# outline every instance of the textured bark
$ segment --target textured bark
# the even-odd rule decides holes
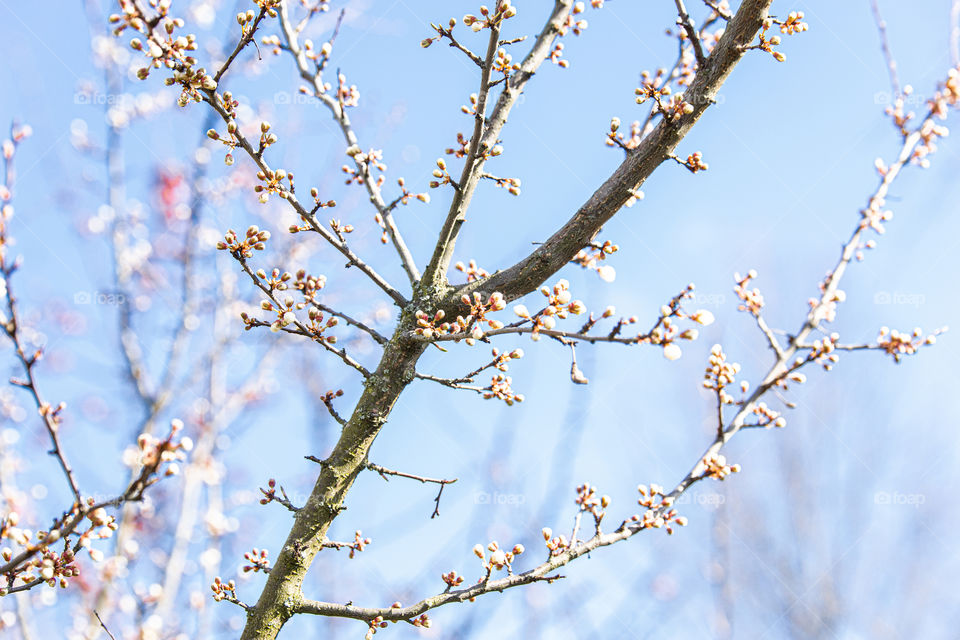
[[[329,527],[341,509],[346,495],[366,461],[370,448],[386,421],[399,395],[414,377],[416,363],[425,348],[426,344],[403,341],[400,337],[403,332],[399,329],[386,346],[379,366],[366,381],[364,391],[332,452],[321,465],[321,471],[309,498],[297,514],[291,531],[273,566],[257,604],[248,611],[247,623],[241,637],[245,640],[275,638],[286,621],[294,614],[303,599],[301,586],[312,561],[321,548]]]

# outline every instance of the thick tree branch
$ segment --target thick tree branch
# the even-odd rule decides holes
[[[601,227],[620,210],[658,166],[673,154],[676,147],[715,100],[717,93],[758,32],[773,0],[745,0],[731,20],[716,47],[684,94],[686,102],[692,105],[693,111],[677,120],[662,119],[657,126],[580,208],[570,220],[528,256],[509,268],[498,272],[486,279],[467,284],[451,292],[444,307],[455,309],[461,296],[475,291],[489,294],[499,290],[509,302],[532,291],[569,262],[581,248],[587,245]]]

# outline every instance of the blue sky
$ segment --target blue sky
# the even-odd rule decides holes
[[[510,373],[528,401],[512,408],[420,383],[406,391],[371,456],[376,463],[461,480],[444,493],[441,519],[428,520],[433,495],[428,488],[363,476],[335,530],[340,538],[361,527],[376,543],[350,564],[341,556],[319,561],[315,596],[369,603],[416,599],[439,590],[438,573],[452,569],[473,576],[472,544],[493,539],[535,547],[540,526],[566,529],[573,518],[573,487],[587,480],[614,497],[613,520],[632,514],[636,483],[679,481],[708,442],[713,403],[699,386],[710,345],[719,341],[754,382],[770,359],[751,320],[736,311],[732,273],[757,268],[771,325],[793,332],[824,273],[833,266],[877,179],[872,162],[898,150],[897,133],[883,113],[891,92],[868,1],[774,3],[777,15],[803,9],[811,31],[784,39],[785,64],[759,51],[747,56],[677,153],[702,152],[711,169],[696,175],[666,164],[644,185],[645,200],[617,215],[600,236],[619,243],[614,284],[572,267],[562,274],[592,310],[610,304],[651,324],[658,307],[689,282],[697,283],[698,302],[718,319],[672,363],[655,350],[598,346],[577,351],[590,386],[570,386],[568,352],[557,345],[510,339],[497,346],[527,351]],[[827,638],[902,637],[908,607],[926,619],[920,629],[937,638],[949,628],[934,594],[957,569],[956,512],[949,488],[957,483],[956,339],[948,332],[937,346],[897,366],[879,354],[850,354],[828,375],[816,372],[790,398],[798,403],[786,430],[738,435],[728,453],[745,471],[685,507],[692,526],[672,537],[645,535],[566,568],[567,579],[434,614],[439,638],[474,614],[474,634],[519,637],[646,637],[669,628],[670,638],[709,634],[714,595],[704,575],[716,555],[716,527],[729,532],[730,571],[740,578],[733,618],[737,637],[789,637],[791,615],[808,610],[823,614],[822,587],[835,579],[843,612]],[[36,132],[19,153],[15,250],[26,256],[18,292],[49,339],[49,385],[75,407],[96,396],[109,408],[107,421],[78,416],[73,445],[121,448],[115,427],[137,415],[114,348],[115,309],[76,305],[77,294],[109,291],[111,258],[104,238],[81,233],[103,200],[95,182],[102,168],[69,145],[80,119],[95,139],[104,136],[102,74],[91,62],[91,36],[80,3],[69,3],[54,17],[46,4],[0,2],[0,28],[9,62],[1,70],[0,123],[19,117]],[[565,38],[569,70],[544,65],[511,116],[493,172],[524,180],[519,199],[489,186],[478,193],[456,255],[491,270],[511,264],[560,225],[622,159],[602,143],[610,117],[643,118],[632,97],[641,71],[672,64],[676,44],[662,33],[673,21],[672,4],[611,1],[586,16],[591,24],[582,36]],[[458,111],[478,82],[469,63],[446,46],[419,47],[430,25],[476,9],[469,3],[350,2],[332,61],[362,93],[351,115],[363,147],[384,148],[389,180],[403,175],[414,190],[424,190],[435,160],[471,122]],[[957,322],[959,148],[948,136],[926,170],[909,169],[887,199],[895,215],[877,249],[848,273],[837,330],[848,342],[871,341],[880,326],[932,329]],[[289,59],[244,52],[246,71],[230,88],[283,132],[272,157],[341,203],[336,213],[357,226],[356,248],[396,283],[403,276],[389,248],[382,248],[363,193],[342,183],[343,144],[326,110],[296,97],[297,79]],[[299,493],[309,489],[312,469],[301,457],[329,446],[335,430],[310,410],[299,375],[282,383],[269,406],[240,417],[227,460],[236,465],[235,488],[250,491],[272,476]],[[949,1],[881,4],[901,81],[927,97],[949,66]],[[136,122],[124,135],[131,196],[152,208],[149,171],[157,166],[186,166],[206,125],[201,105]],[[421,265],[427,259],[451,194],[434,191],[431,204],[402,208],[396,217]],[[365,310],[375,291],[342,273],[336,257],[322,253],[312,266],[330,276],[329,295],[349,312]],[[211,229],[242,228],[264,215],[251,196],[205,212]],[[484,361],[487,347],[425,355],[420,371],[456,375]],[[255,545],[277,548],[289,519],[259,508],[237,511],[237,517],[263,519]],[[320,355],[303,355],[320,377],[356,398],[357,380]],[[543,17],[537,3],[520,3],[514,34],[534,33]],[[54,317],[56,308],[83,316],[87,331],[73,336]],[[128,82],[126,90],[156,97],[165,92],[158,74],[145,83]],[[209,30],[222,35],[236,12],[223,3]],[[797,512],[808,515],[813,531],[795,538]],[[922,496],[922,504],[883,504],[894,495]],[[83,471],[109,488],[108,466]],[[329,36],[329,18],[312,27],[316,43]],[[354,638],[357,623],[341,623],[333,632]],[[294,620],[288,634],[314,627],[314,620]],[[149,342],[151,362],[163,355],[163,342]],[[726,521],[708,503],[724,495]],[[879,586],[869,573],[879,565],[889,579]],[[395,627],[383,633],[412,638],[415,631]],[[214,149],[213,176],[225,173]],[[162,306],[144,326],[164,320]]]

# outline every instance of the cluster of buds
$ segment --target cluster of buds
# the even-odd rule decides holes
[[[293,507],[283,487],[279,487],[280,496],[277,495],[277,484],[275,479],[271,478],[268,481],[268,489],[260,488],[260,492],[264,495],[258,502],[262,505],[266,505],[274,501],[289,507]]]
[[[308,273],[303,269],[297,271],[292,287],[301,293],[305,301],[312,303],[316,301],[316,296],[325,286],[327,279],[325,275],[319,275],[315,276]],[[287,277],[284,281],[284,288],[289,285],[286,283],[291,279]],[[300,305],[297,309],[302,309],[304,305]]]
[[[478,94],[472,92],[469,97],[469,105],[461,105],[460,109],[462,113],[469,115],[476,115],[479,107],[478,100]]]
[[[270,237],[270,232],[266,230],[261,230],[256,225],[252,225],[247,229],[244,239],[239,239],[237,233],[231,229],[224,235],[224,240],[217,243],[217,250],[228,250],[233,254],[248,258],[252,257],[254,250],[264,251],[266,242]]]
[[[66,402],[60,402],[55,408],[48,403],[43,402],[38,409],[39,414],[50,426],[54,430],[58,430],[63,420],[63,413],[66,408]],[[37,350],[35,359],[42,357],[42,350]]]
[[[740,472],[741,468],[739,464],[728,465],[725,456],[721,454],[709,454],[700,461],[704,468],[703,477],[711,477],[721,481],[731,474]]]
[[[940,125],[929,119],[924,121],[919,130],[920,139],[911,156],[910,162],[923,168],[927,168],[931,165],[928,156],[932,154],[936,151],[937,147],[936,143],[939,139],[948,135],[949,130],[946,126]]]
[[[425,613],[409,621],[414,627],[425,628],[429,628],[432,626],[432,622],[428,615]]]
[[[659,103],[661,99],[670,95],[672,91],[667,81],[667,70],[660,67],[652,77],[648,70],[641,71],[641,86],[635,90],[636,100],[636,104],[643,104],[649,99],[653,99]]]
[[[714,322],[714,316],[710,311],[701,309],[689,314],[682,307],[683,301],[693,296],[694,285],[691,283],[678,295],[673,298],[670,303],[661,307],[659,317],[655,326],[648,334],[638,336],[640,342],[662,346],[664,358],[672,361],[679,359],[682,355],[682,351],[676,340],[696,340],[699,336],[699,330],[695,328],[680,329],[676,321],[687,319],[701,326],[708,326]]]
[[[467,265],[459,261],[455,265],[455,269],[467,275],[467,282],[472,282],[490,276],[489,272],[479,267],[474,259],[470,259]]]
[[[727,362],[725,354],[720,344],[715,344],[711,349],[711,354],[709,358],[709,364],[706,369],[703,384],[704,388],[716,391],[721,404],[734,404],[736,401],[733,396],[726,391],[726,387],[733,384],[736,376],[740,370],[740,364]],[[741,390],[745,393],[746,389],[741,386]]]
[[[279,35],[268,35],[262,37],[260,41],[264,46],[271,47],[272,54],[276,56],[280,55],[283,50],[283,45]]]
[[[758,35],[759,43],[750,47],[752,49],[758,49],[771,54],[777,61],[782,62],[786,59],[785,55],[781,52],[772,48],[781,44],[781,40],[779,36],[775,36],[767,37],[766,32],[775,24],[779,25],[781,34],[790,35],[802,32],[808,30],[808,24],[802,21],[804,16],[803,12],[791,12],[785,21],[780,21],[773,18],[768,18],[763,22],[761,30]]]
[[[733,274],[736,282],[734,290],[741,302],[738,306],[738,310],[743,311],[749,311],[753,316],[758,316],[764,305],[764,299],[758,288],[748,289],[750,281],[757,278],[757,274],[756,270],[751,269],[744,278],[738,273]]]
[[[447,171],[447,166],[445,161],[443,158],[439,158],[436,163],[437,164],[437,168],[433,170],[432,175],[435,179],[429,182],[429,186],[432,188],[437,188],[445,184],[455,184]]]
[[[837,289],[827,296],[826,293],[833,276],[832,272],[828,274],[825,279],[819,283],[819,289],[821,293],[821,298],[809,298],[808,301],[814,321],[818,323],[822,321],[833,322],[836,317],[838,305],[846,300],[844,290]]]
[[[877,197],[872,197],[869,202],[867,208],[861,210],[861,214],[862,218],[859,225],[861,229],[872,228],[877,234],[882,234],[886,231],[883,223],[893,219],[893,212],[884,209],[885,202],[883,198]]]
[[[540,330],[553,330],[556,326],[557,318],[565,319],[570,315],[581,315],[586,311],[586,307],[582,301],[572,299],[572,295],[569,289],[569,282],[565,279],[560,279],[552,288],[544,286],[539,291],[548,299],[545,307],[532,316],[525,305],[519,304],[513,308],[515,314],[520,317],[533,323],[533,330],[530,337],[534,340],[538,340]]]
[[[294,179],[293,174],[281,169],[273,170],[269,169],[266,171],[260,171],[256,174],[258,179],[265,184],[259,184],[254,187],[254,191],[259,194],[259,202],[266,204],[269,200],[269,194],[273,193],[285,200],[294,189]],[[288,188],[283,185],[284,180],[287,180]]]
[[[217,93],[215,97],[219,102],[221,106],[228,116],[235,121],[237,117],[237,108],[239,105],[239,101],[234,98],[233,93],[229,91],[225,91],[221,94]]]
[[[342,73],[338,75],[338,91],[337,96],[340,103],[345,107],[357,107],[359,104],[360,93],[356,85],[346,85],[346,76]]]
[[[794,369],[791,370],[785,373],[773,382],[776,387],[785,391],[790,389],[788,383],[804,384],[806,381],[806,375]],[[741,385],[745,394],[748,386],[746,382],[742,382]],[[793,403],[787,403],[787,407],[794,408]],[[797,366],[802,366],[802,360],[801,361]],[[783,425],[774,425],[778,427]]]
[[[685,101],[683,93],[676,93],[671,96],[669,100],[665,103],[658,100],[655,105],[652,111],[655,114],[661,114],[669,122],[676,122],[685,115],[691,114],[695,110],[693,105]]]
[[[448,573],[442,574],[441,578],[447,586],[449,590],[449,588],[457,587],[463,583],[464,579],[463,577],[457,574],[457,572],[452,570]]]
[[[165,84],[169,86],[176,84],[181,85],[181,93],[177,100],[178,106],[184,107],[191,102],[203,102],[203,96],[201,91],[213,91],[218,86],[214,78],[206,73],[205,69],[201,67],[196,69],[190,68],[174,71],[173,76],[165,79]]]
[[[463,18],[463,24],[471,28],[472,31],[478,32],[485,28],[489,28],[501,24],[503,20],[511,18],[517,15],[517,9],[511,5],[510,0],[498,0],[495,10],[491,12],[484,4],[480,8],[480,16],[470,14],[466,14]]]
[[[297,318],[294,308],[302,308],[302,303],[295,304],[294,299],[290,296],[286,296],[282,305],[275,305],[271,300],[265,300],[261,302],[261,309],[265,311],[276,313],[276,318],[270,325],[271,332],[278,332],[285,327],[296,322]],[[248,316],[242,315],[243,320],[248,328],[254,326],[254,322]]]
[[[238,129],[235,121],[231,120],[227,127],[229,138],[222,137],[216,130],[212,128],[207,131],[207,137],[212,140],[217,141],[227,147],[227,153],[224,158],[224,161],[227,166],[232,166],[235,160],[232,152],[240,143],[237,133]]]
[[[640,529],[657,528],[664,528],[667,534],[673,534],[673,525],[686,526],[688,522],[686,517],[680,516],[672,506],[675,499],[666,495],[663,487],[656,484],[638,485],[638,504],[646,509],[642,515],[633,515],[629,521]]]
[[[810,351],[805,360],[797,357],[796,364],[801,365],[804,361],[809,362],[815,361],[823,366],[825,371],[830,371],[839,360],[839,356],[836,352],[836,346],[839,339],[839,334],[835,332],[821,339],[817,339],[812,343]]]
[[[607,282],[612,282],[615,278],[615,271],[613,267],[602,263],[607,256],[611,255],[619,250],[619,246],[606,239],[602,244],[592,242],[589,246],[582,249],[572,258],[570,262],[578,265],[583,268],[593,270],[597,272],[601,279]]]
[[[321,209],[335,207],[337,203],[332,199],[325,202],[319,198],[319,193],[318,188],[314,187],[310,189],[310,194],[314,201],[314,206],[311,213],[315,213]],[[300,225],[294,224],[287,229],[291,233],[297,233],[303,231],[309,231],[313,228],[308,224],[304,224]],[[338,221],[335,227],[332,219],[330,223],[335,232],[346,233],[352,232],[353,228],[348,225],[342,227]]]
[[[510,72],[519,70],[521,68],[519,64],[514,63],[511,55],[505,50],[505,49],[501,48],[497,51],[496,57],[493,62],[492,71],[502,73],[505,77],[509,76]]]
[[[382,161],[383,155],[382,150],[372,149],[365,153],[355,144],[348,147],[345,151],[346,155],[352,158],[357,168],[352,168],[347,165],[341,167],[342,172],[348,176],[344,184],[363,184],[368,180],[372,179],[371,169],[376,169],[382,173],[371,183],[379,188],[385,183],[385,177],[381,174],[387,170],[387,165]]]
[[[480,146],[479,157],[486,159],[493,157],[497,157],[503,153],[503,149],[502,145],[496,145],[489,147],[484,143]],[[516,185],[519,187],[519,180]]]
[[[512,562],[516,557],[524,552],[524,548],[522,544],[517,544],[509,551],[500,548],[496,541],[492,541],[487,546],[485,551],[483,545],[477,544],[473,549],[474,554],[482,561],[483,567],[486,571],[486,576],[489,577],[494,570],[501,570],[506,568],[508,573],[512,574]],[[489,550],[489,556],[484,552]]]
[[[578,37],[588,26],[587,20],[581,17],[577,17],[585,11],[585,3],[579,1],[574,3],[572,10],[566,16],[564,22],[559,25],[559,36],[564,36],[569,32],[571,32]]]
[[[520,193],[521,180],[518,178],[503,178],[484,173],[483,177],[493,181],[497,187],[506,189],[511,195],[518,196]],[[498,149],[494,146],[494,150]]]
[[[236,591],[236,585],[234,579],[224,584],[219,576],[216,576],[211,586],[214,600],[219,602],[225,599],[232,602],[237,600]]]
[[[697,173],[699,171],[705,171],[710,166],[702,161],[702,153],[698,151],[687,156],[686,162],[681,163],[689,170],[693,173]]]
[[[487,314],[503,310],[506,304],[503,294],[499,292],[492,292],[485,303],[480,293],[474,292],[472,296],[465,295],[461,296],[461,303],[469,307],[469,313],[463,320],[458,316],[457,321],[458,325],[466,327],[472,325],[476,330],[479,324],[486,322],[490,329],[499,329],[503,327],[503,323],[494,319],[488,318]],[[480,338],[476,335],[472,335],[476,339]]]
[[[244,558],[249,564],[242,566],[243,573],[254,572],[262,571],[269,574],[270,569],[269,562],[267,558],[269,552],[265,549],[261,550],[254,547],[251,551],[244,553]]]
[[[930,109],[931,115],[941,118],[946,118],[948,108],[960,106],[960,66],[949,69],[947,74],[947,78],[938,88],[933,97],[928,102]]]
[[[185,25],[183,19],[170,17],[167,13],[170,2],[160,3],[155,6],[158,14],[154,20],[147,21],[133,1],[121,0],[122,15],[114,14],[109,17],[109,23],[116,25],[113,30],[114,35],[118,36],[129,27],[146,37],[146,42],[137,37],[130,40],[130,48],[143,52],[150,60],[149,66],[138,70],[137,75],[140,79],[144,79],[149,75],[150,67],[157,68],[164,66],[170,69],[189,70],[197,61],[187,52],[196,51],[198,47],[194,34],[175,36],[174,32]],[[153,24],[160,28],[162,35],[158,35],[152,28]]]
[[[457,132],[457,148],[448,148],[444,150],[447,155],[453,155],[457,158],[464,158],[467,154],[469,141],[462,132]]]
[[[554,46],[549,55],[550,61],[562,68],[566,68],[569,67],[569,61],[562,58],[564,45],[561,41]]]
[[[621,122],[619,118],[613,117],[610,124],[610,129],[606,136],[605,144],[608,146],[618,146],[626,151],[630,151],[638,147],[643,137],[649,131],[644,131],[639,120],[636,120],[631,123],[629,138],[625,138],[623,134],[619,132],[621,126]]]
[[[386,628],[389,624],[383,620],[382,616],[377,616],[369,621],[368,625],[368,629],[365,635],[365,640],[371,640],[379,628]]]
[[[341,242],[346,242],[345,235],[351,233],[355,230],[352,224],[344,223],[339,219],[330,219],[328,223],[331,229]],[[303,230],[299,225],[291,225],[290,230],[293,233]],[[382,222],[382,219],[378,212],[377,216],[378,222]]]
[[[396,181],[401,190],[401,195],[396,199],[399,204],[407,205],[412,197],[422,202],[428,204],[430,201],[430,196],[428,192],[415,193],[411,192],[405,188],[405,179],[401,177]],[[382,225],[382,219],[381,221],[381,227]]]
[[[553,557],[561,554],[570,547],[570,543],[565,535],[561,534],[555,537],[553,535],[552,529],[548,527],[544,527],[541,532],[550,556]]]
[[[27,550],[40,552],[6,571],[3,575],[5,584],[12,586],[18,583],[29,584],[39,578],[52,587],[59,585],[62,589],[68,586],[69,579],[79,575],[79,569],[75,563],[75,557],[71,548],[67,547],[61,555],[48,547],[61,539],[60,529],[56,526],[49,531],[38,531],[34,534],[31,530],[18,527],[21,518],[16,511],[12,511],[0,520],[0,540],[8,540],[14,544]],[[9,563],[15,555],[13,549],[5,545],[0,551],[0,560]],[[0,588],[0,597],[7,594],[6,588]]]
[[[471,345],[484,336],[481,324],[485,322],[490,328],[495,330],[504,327],[503,323],[498,320],[486,317],[488,313],[499,311],[505,308],[505,302],[502,294],[498,292],[492,293],[485,303],[480,293],[475,292],[472,297],[465,294],[461,299],[462,303],[470,307],[470,312],[466,317],[459,315],[453,323],[444,321],[445,311],[439,310],[431,317],[419,309],[415,314],[418,325],[414,332],[418,335],[430,338],[451,333],[461,333],[470,332],[470,337],[466,338],[467,343]]]
[[[505,372],[509,369],[508,364],[512,359],[519,359],[523,357],[524,353],[522,349],[518,348],[505,352],[501,352],[496,348],[492,349],[493,360],[488,366],[503,372]]]
[[[769,408],[764,402],[758,402],[753,408],[752,412],[757,418],[757,422],[751,424],[746,426],[769,428],[773,427],[778,428],[782,428],[786,426],[786,419],[778,412]],[[792,374],[803,377],[801,374]]]
[[[921,347],[935,344],[938,335],[946,329],[939,330],[925,336],[920,328],[916,328],[911,332],[900,332],[896,330],[892,330],[887,327],[881,327],[877,341],[877,345],[899,363],[902,356],[915,354]]]
[[[388,627],[388,623],[384,620],[382,616],[378,616],[368,621],[368,629],[364,640],[371,640],[377,631],[379,629]],[[406,621],[416,627],[423,628],[431,628],[432,622],[426,613]],[[391,605],[391,609],[401,609],[403,605],[399,602],[395,602]]]
[[[311,39],[305,39],[303,42],[303,52],[306,59],[314,61],[318,69],[323,69],[328,61],[332,51],[332,42],[324,42],[318,50]],[[279,45],[279,38],[277,38],[277,45]]]
[[[356,553],[361,552],[365,549],[366,546],[372,544],[372,539],[368,537],[363,537],[361,530],[355,531],[354,541],[348,545],[349,551],[349,559],[354,559]]]
[[[803,32],[808,30],[808,24],[803,22],[804,14],[802,11],[794,11],[789,13],[786,21],[778,22],[781,34],[792,35],[798,33]]]
[[[596,487],[591,486],[589,483],[584,483],[576,488],[577,497],[575,502],[581,512],[588,512],[594,517],[595,521],[598,526],[605,514],[605,509],[610,505],[610,498],[606,495],[599,496],[596,491]]]
[[[241,12],[236,15],[236,21],[241,27],[241,31],[244,36],[246,36],[254,29],[257,18],[257,13],[252,10],[248,10],[245,12]]]
[[[166,437],[162,439],[147,433],[141,433],[137,440],[138,453],[136,459],[136,463],[146,469],[157,470],[161,464],[168,464],[164,474],[168,476],[175,475],[179,472],[178,463],[186,458],[186,453],[192,449],[193,445],[192,439],[186,436],[176,439],[177,434],[183,430],[184,426],[183,421],[174,418],[171,422],[170,431]]]
[[[270,146],[276,143],[278,140],[277,135],[270,133],[271,125],[268,121],[262,121],[260,127],[261,134],[259,141],[257,155],[262,156],[263,152]]]
[[[278,15],[277,11],[279,8],[282,0],[254,0],[255,4],[270,17],[275,19]],[[320,4],[326,4],[324,1]]]
[[[491,385],[483,389],[483,397],[486,399],[496,398],[504,401],[508,406],[512,406],[516,402],[523,402],[525,398],[524,395],[515,393],[512,388],[512,377],[499,374],[492,377]]]

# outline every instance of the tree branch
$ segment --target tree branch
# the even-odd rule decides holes
[[[483,172],[487,152],[495,146],[511,110],[527,83],[550,54],[551,48],[560,31],[560,27],[573,6],[573,0],[556,0],[552,13],[521,65],[506,81],[489,119],[484,119],[490,85],[490,76],[499,38],[499,25],[492,27],[486,57],[482,69],[473,136],[458,186],[429,264],[425,270],[423,280],[428,286],[440,289],[446,286],[446,273],[451,262],[457,238],[464,222],[474,192]]]
[[[512,266],[496,273],[486,279],[467,284],[450,292],[444,307],[454,309],[462,295],[477,292],[492,293],[499,290],[510,301],[529,293],[564,266],[589,242],[604,224],[617,213],[661,163],[674,153],[676,147],[715,100],[717,93],[758,32],[773,0],[745,0],[731,20],[706,64],[700,69],[688,90],[684,92],[685,99],[694,110],[677,121],[662,119],[656,127],[577,211],[571,219],[528,256]]]

